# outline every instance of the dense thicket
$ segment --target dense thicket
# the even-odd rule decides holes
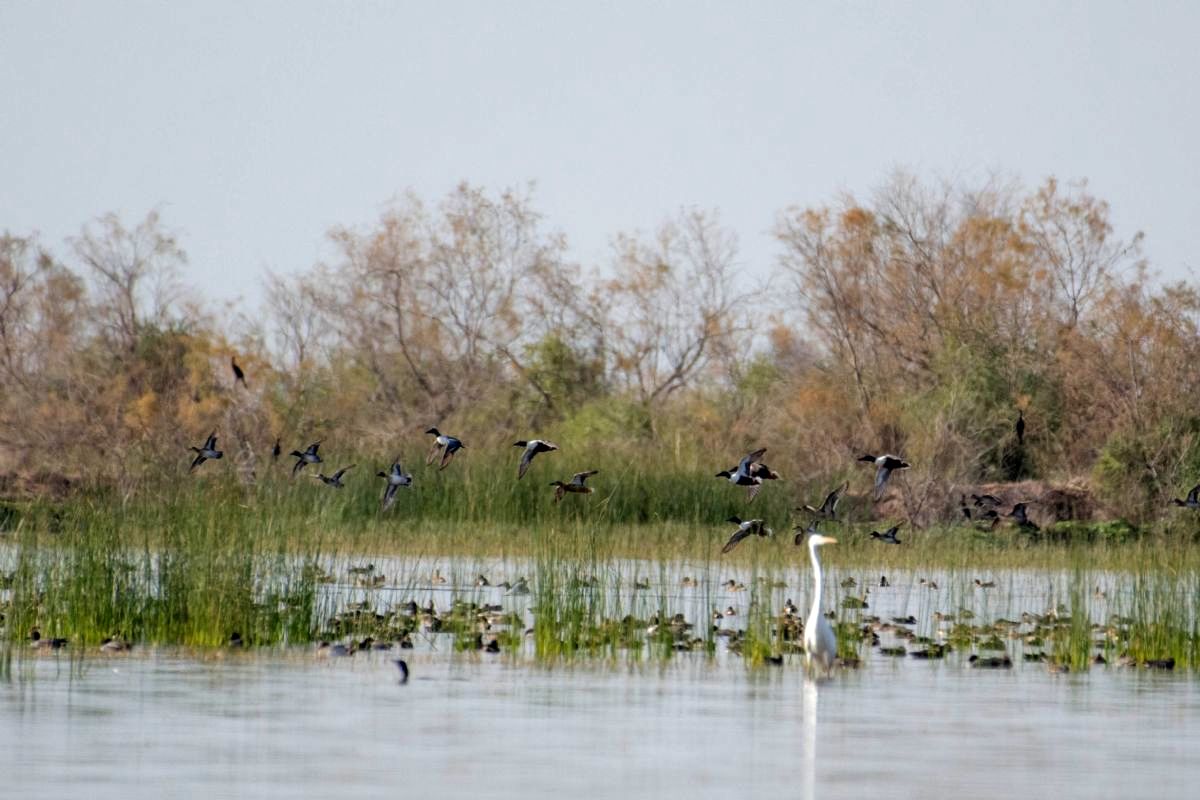
[[[248,481],[261,474],[277,436],[286,450],[318,438],[348,454],[422,453],[424,428],[436,423],[485,451],[537,432],[581,453],[597,449],[663,464],[710,458],[719,469],[752,445],[771,447],[771,465],[800,482],[826,482],[851,471],[850,457],[879,450],[901,453],[915,466],[900,487],[910,510],[961,483],[1034,477],[1088,483],[1114,513],[1145,519],[1200,474],[1196,375],[1198,294],[1192,286],[1155,281],[1140,255],[1140,238],[1115,238],[1107,205],[1079,185],[1047,181],[1033,193],[1002,185],[967,187],[897,175],[867,199],[844,197],[824,207],[785,210],[774,223],[779,259],[768,282],[747,276],[735,236],[713,212],[686,210],[648,232],[616,233],[609,263],[576,264],[563,237],[550,230],[527,194],[460,186],[432,207],[411,196],[368,223],[330,231],[336,257],[303,273],[267,277],[264,308],[249,316],[200,302],[179,281],[186,255],[154,212],[132,227],[112,214],[90,223],[62,248],[50,248],[30,234],[0,237],[0,472],[12,476],[56,475],[134,495],[187,472],[187,447],[217,429],[229,468]],[[1022,445],[1013,432],[1019,410],[1029,425]],[[229,360],[235,354],[248,380],[236,384]]]

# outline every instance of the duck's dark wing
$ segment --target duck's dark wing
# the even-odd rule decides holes
[[[535,448],[526,448],[523,452],[518,471],[518,481],[522,478],[527,471],[535,453],[540,451]]]
[[[842,497],[848,488],[848,482],[844,482],[841,486],[829,493],[822,504],[820,511],[831,518],[836,517],[836,508]]]
[[[731,551],[743,540],[752,534],[752,529],[748,526],[736,531],[722,549],[721,553],[725,554]]]
[[[306,452],[307,454],[312,456],[316,456],[321,443],[319,441],[310,445]]]
[[[355,467],[357,464],[353,464],[336,471],[332,477],[332,480],[336,482],[341,480],[342,476],[349,470]]]
[[[210,450],[216,450],[217,436],[214,430],[206,440],[205,444],[203,449]]]
[[[892,471],[892,469],[885,465],[880,465],[877,470],[874,485],[874,499],[879,500],[882,495],[884,487]]]
[[[761,459],[767,450],[766,448],[761,448],[746,455],[739,464],[738,470],[743,473],[749,474],[750,466]]]
[[[1186,500],[1187,503],[1194,504],[1200,501],[1200,484],[1198,484],[1189,491]]]
[[[896,535],[901,526],[899,524],[889,528],[884,534],[885,537],[890,538],[895,538]]]
[[[584,485],[587,478],[598,473],[598,470],[591,470],[577,473],[572,477],[571,483],[582,486]]]
[[[560,482],[555,485],[554,503],[560,502],[566,493],[566,489],[564,485]]]
[[[387,512],[393,504],[399,485],[389,482],[386,486],[382,501],[382,510]]]
[[[433,445],[427,456],[426,463],[427,465],[431,465],[442,446],[440,445],[435,437]]]
[[[456,450],[451,445],[447,445],[444,449],[440,463],[439,470],[444,469],[449,463],[453,457]]]
[[[558,447],[555,443],[544,440],[540,440],[536,447],[536,452],[550,452],[558,449]]]
[[[302,469],[306,466],[307,462],[304,458],[299,458],[297,462],[293,468],[293,478],[297,472]]]
[[[189,468],[189,472],[193,470],[202,463],[206,460],[206,456],[202,452],[198,450],[196,456],[191,463],[191,465]]]

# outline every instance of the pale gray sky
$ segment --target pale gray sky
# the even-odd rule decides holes
[[[841,190],[866,195],[895,168],[974,180],[998,170],[1033,186],[1047,175],[1090,178],[1092,191],[1111,202],[1120,232],[1147,231],[1146,253],[1167,278],[1181,278],[1200,263],[1191,247],[1200,211],[1200,3],[646,3],[588,3],[22,2],[0,1],[0,230],[37,231],[53,246],[104,211],[117,210],[131,223],[157,205],[191,257],[188,281],[212,297],[259,299],[262,271],[306,268],[324,252],[323,236],[330,225],[369,223],[389,199],[410,188],[432,201],[464,179],[493,188],[536,182],[535,204],[585,262],[606,258],[612,233],[652,226],[682,206],[717,207],[740,236],[746,268],[765,272],[777,252],[768,232],[779,209],[831,202]]]

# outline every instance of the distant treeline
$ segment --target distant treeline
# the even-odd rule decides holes
[[[246,482],[265,474],[277,437],[285,452],[320,439],[328,451],[418,460],[430,443],[422,431],[433,424],[466,440],[467,453],[539,435],[559,441],[563,476],[589,467],[588,452],[639,460],[639,469],[727,468],[751,448],[768,447],[770,465],[801,485],[821,485],[853,473],[852,458],[868,452],[897,452],[914,466],[895,487],[915,506],[964,483],[1029,478],[1086,483],[1111,513],[1141,520],[1157,516],[1200,475],[1197,292],[1192,286],[1155,281],[1140,253],[1141,234],[1125,241],[1114,236],[1107,205],[1079,185],[1047,181],[1033,192],[1007,185],[960,186],[898,174],[865,199],[847,196],[821,208],[783,210],[773,224],[779,256],[770,274],[747,275],[735,236],[713,211],[685,210],[647,232],[617,233],[608,263],[579,265],[524,192],[494,193],[463,184],[432,206],[411,195],[369,223],[330,230],[336,257],[299,274],[267,275],[264,306],[248,314],[204,302],[181,283],[186,253],[155,212],[135,224],[107,214],[58,248],[17,232],[0,237],[0,474],[45,477],[137,497],[172,480],[206,480],[213,470],[232,471]],[[227,456],[188,476],[189,451],[215,429]],[[1013,427],[1020,411],[1027,425],[1021,442]]]

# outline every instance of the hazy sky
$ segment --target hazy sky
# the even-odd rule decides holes
[[[866,195],[896,167],[973,181],[997,170],[1033,185],[1047,175],[1090,178],[1092,191],[1111,202],[1120,232],[1147,231],[1146,254],[1167,277],[1186,277],[1200,262],[1193,249],[1200,209],[1200,3],[621,3],[250,3],[0,2],[0,230],[39,233],[54,246],[89,219],[113,209],[133,223],[156,205],[190,254],[189,281],[212,297],[258,299],[263,270],[299,270],[325,253],[324,233],[332,224],[369,224],[390,199],[410,188],[432,201],[464,179],[493,188],[536,182],[535,203],[585,263],[603,260],[615,231],[650,227],[682,206],[718,207],[740,237],[746,268],[765,271],[777,252],[768,232],[780,208],[829,202],[844,190]]]

